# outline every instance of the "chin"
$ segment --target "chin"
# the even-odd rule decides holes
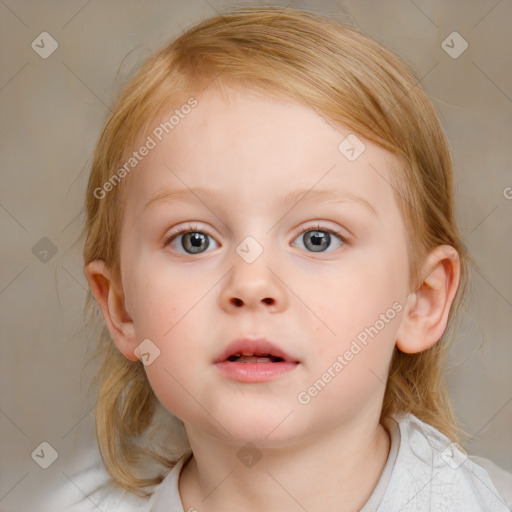
[[[226,421],[221,422],[224,427],[228,430],[231,436],[227,435],[224,431],[220,432],[216,429],[226,441],[232,444],[243,445],[250,443],[262,448],[277,448],[292,444],[304,435],[301,428],[300,429],[296,423],[293,412],[288,418],[289,411],[285,414],[281,413],[277,414],[252,414],[240,413]]]

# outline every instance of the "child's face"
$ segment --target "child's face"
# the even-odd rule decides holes
[[[199,430],[227,440],[272,446],[304,439],[346,422],[362,421],[380,412],[389,363],[408,290],[409,271],[405,228],[390,186],[392,169],[398,165],[392,154],[365,140],[366,150],[352,162],[337,148],[349,132],[335,129],[312,110],[292,102],[284,103],[243,92],[226,97],[209,89],[192,111],[145,158],[129,176],[121,239],[121,273],[127,311],[134,323],[135,345],[149,338],[161,353],[146,369],[152,387],[164,407],[183,420],[189,434]],[[221,373],[213,360],[236,338],[255,335],[266,338],[299,361],[292,370],[265,382],[251,383],[235,381]],[[178,228],[207,232],[206,238],[180,234],[165,246],[163,241]],[[186,189],[182,201],[165,199],[164,192]],[[329,230],[340,231],[345,243],[333,234],[326,240]],[[190,192],[198,188],[212,189],[211,195],[202,191]],[[316,382],[320,392],[310,391]],[[249,246],[240,243],[250,236]],[[327,190],[325,198],[316,195]],[[283,198],[295,194],[288,202]]]

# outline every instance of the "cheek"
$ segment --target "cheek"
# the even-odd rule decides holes
[[[205,317],[204,303],[200,300],[207,290],[206,286],[196,286],[186,273],[170,272],[168,267],[156,261],[145,262],[142,256],[133,269],[133,283],[132,290],[135,309],[132,317],[139,340],[149,338],[158,348],[161,354],[149,371],[155,379],[166,379],[165,371],[181,373],[184,368],[193,368],[202,342],[201,335],[201,319]]]
[[[145,367],[147,378],[156,396],[165,409],[181,419],[186,419],[190,413],[191,405],[191,395],[195,394],[195,390],[190,387],[189,383],[183,380],[183,376],[178,373],[174,367],[168,368],[169,364],[162,364],[162,357],[149,366]],[[183,366],[191,363],[183,362]]]
[[[172,334],[173,330],[180,320],[197,300],[198,289],[194,292],[194,285],[182,275],[176,275],[169,271],[169,266],[163,265],[158,261],[146,261],[143,254],[132,267],[130,293],[130,304],[132,308],[132,317],[134,321],[137,333],[141,336],[146,337],[164,338]]]
[[[163,406],[173,414],[183,419],[188,418],[194,406],[191,396],[200,395],[201,371],[207,361],[205,351],[199,342],[201,338],[198,332],[194,330],[194,324],[187,321],[179,311],[176,315],[167,315],[163,311],[153,315],[153,324],[150,320],[149,315],[144,326],[146,334],[156,333],[150,336],[158,350],[158,357],[149,365],[145,369],[150,385]]]
[[[316,343],[320,348],[308,374],[315,376],[307,385],[314,385],[319,379],[322,397],[317,402],[318,407],[329,409],[334,404],[342,404],[346,411],[352,411],[367,403],[377,403],[385,389],[389,364],[392,355],[403,306],[397,299],[398,289],[392,289],[393,283],[386,279],[376,271],[355,274],[353,283],[346,283],[335,288],[338,299],[337,304],[325,304],[323,309],[326,321],[335,334],[326,329],[323,325],[314,329],[317,336]],[[375,288],[374,283],[379,283],[379,289]],[[346,293],[348,285],[351,293]]]
[[[353,259],[349,268],[341,274],[330,280],[325,288],[328,292],[320,294],[320,288],[315,294],[322,299],[316,303],[319,320],[315,320],[315,333],[318,358],[313,372],[320,374],[337,360],[337,356],[345,356],[343,375],[339,380],[352,379],[356,382],[363,373],[371,377],[370,371],[384,379],[395,342],[404,302],[407,283],[407,268],[406,261],[401,255],[391,251],[381,251],[377,254],[370,251]]]
[[[341,276],[331,280],[328,284],[328,294],[319,306],[320,318],[325,319],[325,323],[335,332],[337,336],[352,337],[369,325],[371,325],[378,320],[381,314],[385,314],[394,303],[403,301],[406,280],[402,270],[398,270],[382,261],[372,261],[366,264],[363,260]]]

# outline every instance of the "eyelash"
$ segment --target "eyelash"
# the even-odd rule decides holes
[[[343,243],[343,244],[347,244],[348,243],[346,238],[338,231],[334,229],[325,227],[318,223],[317,225],[313,226],[306,226],[300,229],[302,230],[296,235],[299,236],[309,231],[324,231],[330,234],[333,234],[337,236]]]
[[[196,232],[201,233],[207,235],[209,235],[206,231],[202,230],[194,225],[190,224],[192,225],[184,226],[183,226],[179,228],[174,232],[165,238],[164,242],[164,246],[166,246],[175,238],[182,234],[184,234],[190,232]]]
[[[307,232],[312,231],[324,231],[330,234],[334,234],[336,236],[342,241],[343,245],[347,245],[348,242],[345,236],[338,231],[334,229],[325,227],[319,223],[314,226],[309,225],[304,227],[296,234],[295,238]],[[176,238],[183,234],[193,232],[201,233],[205,235],[210,236],[207,232],[194,225],[191,224],[187,226],[182,226],[174,232],[165,238],[164,243],[164,248],[172,241]]]

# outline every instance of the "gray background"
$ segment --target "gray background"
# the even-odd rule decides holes
[[[82,205],[92,153],[110,104],[136,64],[198,20],[222,11],[235,3],[210,0],[164,1],[97,1],[39,2],[0,0],[2,50],[0,83],[2,187],[0,197],[0,217],[2,238],[0,282],[1,319],[0,414],[0,511],[38,510],[35,504],[39,489],[74,484],[68,477],[98,459],[94,446],[94,397],[87,387],[91,368],[81,370],[95,340],[84,324],[83,310],[86,282],[82,272],[82,241],[76,242],[83,222]],[[508,1],[384,1],[281,1],[272,4],[313,10],[358,27],[403,55],[415,66],[439,110],[450,141],[455,163],[457,213],[463,236],[480,268],[474,275],[474,292],[451,356],[450,387],[456,411],[466,431],[474,436],[467,448],[470,453],[487,457],[512,471],[511,435],[512,417],[511,326],[512,308],[511,235],[512,187],[511,159],[512,97],[511,35],[512,3]],[[35,463],[30,454],[44,440],[57,450],[58,459],[45,471]],[[30,46],[42,31],[50,33],[60,46],[51,56],[43,60]],[[443,50],[442,41],[455,30],[468,42],[469,48],[455,60]],[[45,263],[41,250],[51,248],[45,236],[57,247],[57,253],[48,252]]]

